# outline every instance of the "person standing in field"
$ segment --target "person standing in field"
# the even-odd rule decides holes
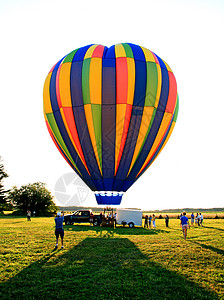
[[[146,215],[145,218],[144,228],[148,228],[148,215]]]
[[[192,211],[191,218],[191,226],[195,225],[194,224],[194,213]]]
[[[148,219],[149,225],[150,230],[151,229],[151,225],[152,217],[151,214]]]
[[[114,219],[114,228],[116,228],[116,224],[117,224],[116,220],[117,216],[117,213],[114,213],[113,217]]]
[[[93,222],[94,216],[91,210],[89,219],[90,223],[90,226],[93,226]]]
[[[200,214],[200,225],[203,226],[202,224],[203,222],[203,216],[200,212],[199,216]]]
[[[201,223],[201,216],[202,215],[198,214],[198,219],[197,217],[198,225],[199,227]]]
[[[170,216],[166,215],[165,220],[166,227],[169,227],[169,217]]]
[[[61,238],[61,249],[63,249],[64,248],[63,243],[64,235],[63,224],[64,216],[64,212],[63,210],[63,214],[61,217],[61,212],[58,212],[56,217],[55,220],[55,230],[56,242],[55,251],[58,247],[58,241],[60,235]]]
[[[153,229],[156,229],[156,225],[155,222],[156,218],[154,214],[152,215]]]
[[[195,225],[198,225],[198,214],[197,212],[195,219]]]
[[[31,221],[31,211],[29,209],[27,212],[27,221]]]
[[[182,227],[183,235],[185,240],[186,240],[187,234],[187,229],[189,228],[190,230],[190,226],[188,218],[186,217],[186,213],[185,211],[180,219],[180,224]]]

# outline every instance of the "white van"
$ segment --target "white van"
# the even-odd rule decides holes
[[[135,226],[142,226],[142,210],[132,209],[118,208],[120,209],[116,209],[117,215],[116,220],[118,225],[126,225],[126,224],[131,228]]]

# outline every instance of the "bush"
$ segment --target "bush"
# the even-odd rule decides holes
[[[27,209],[31,211],[31,213],[36,212],[36,216],[51,216],[54,211],[58,209],[57,208],[53,201],[53,197],[50,192],[46,188],[44,183],[38,182],[36,183],[30,184],[19,187],[21,188],[13,187],[13,188],[9,193],[8,199],[10,200],[11,204],[13,204],[15,208],[16,207],[18,211],[24,215],[28,214],[27,213]]]

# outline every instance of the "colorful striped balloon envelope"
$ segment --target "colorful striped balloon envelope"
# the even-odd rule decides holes
[[[48,130],[56,146],[70,166],[95,193],[98,204],[120,204],[122,193],[128,190],[133,184],[149,167],[163,148],[170,136],[176,122],[179,104],[176,81],[173,72],[166,62],[149,50],[143,47],[128,43],[123,43],[108,47],[100,45],[89,45],[73,51],[60,60],[50,71],[45,81],[43,94],[44,102],[44,114]]]

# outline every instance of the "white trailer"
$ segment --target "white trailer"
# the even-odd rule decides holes
[[[126,224],[131,228],[135,226],[142,226],[142,210],[132,209],[118,208],[120,209],[116,209],[117,215],[116,220],[117,224],[123,225],[127,225]]]

